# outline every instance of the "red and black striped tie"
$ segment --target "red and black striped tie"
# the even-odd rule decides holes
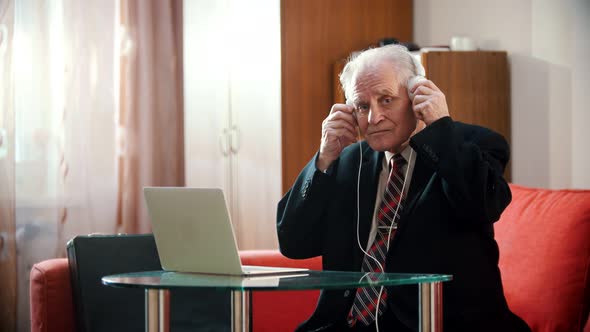
[[[395,154],[390,162],[391,168],[387,185],[385,190],[377,214],[378,226],[374,241],[367,253],[375,259],[365,255],[362,265],[362,272],[384,272],[380,269],[385,267],[385,260],[390,240],[394,236],[403,206],[402,204],[403,198],[402,188],[404,183],[404,174],[402,170],[403,166],[406,162],[404,158],[399,154]],[[379,295],[380,287],[368,287],[358,288],[356,294],[348,319],[349,326],[353,326],[359,321],[366,325],[371,324],[375,319],[376,307]],[[386,289],[383,289],[379,302],[379,316],[385,311],[387,294]],[[393,227],[390,235],[389,231],[390,227]],[[370,274],[366,277],[371,278]]]

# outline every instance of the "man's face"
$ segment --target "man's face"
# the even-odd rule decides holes
[[[359,126],[371,148],[377,151],[390,151],[394,153],[399,153],[406,147],[412,134],[417,128],[417,121],[413,113],[405,84],[398,79],[396,72],[392,65],[382,61],[380,64],[366,68],[359,73],[354,81],[351,99],[356,109]]]

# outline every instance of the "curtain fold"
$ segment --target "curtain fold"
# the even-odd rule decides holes
[[[120,2],[120,19],[123,43],[120,72],[121,95],[119,107],[119,181],[117,225],[120,232],[129,233],[141,233],[150,232],[150,228],[142,192],[142,186],[184,186],[184,146],[182,44],[182,1],[150,1],[130,0]]]
[[[49,258],[64,257],[67,240],[77,235],[97,232],[113,234],[116,230],[116,212],[117,174],[114,144],[116,102],[113,88],[115,56],[115,0],[90,0],[82,2],[74,0],[55,0],[51,1],[19,0],[14,4],[14,44],[11,67],[13,88],[14,132],[13,160],[14,164],[16,237],[17,251],[17,331],[29,331],[28,275],[33,264]]]

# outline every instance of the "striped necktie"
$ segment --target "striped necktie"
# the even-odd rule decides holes
[[[390,159],[391,168],[386,189],[385,190],[379,208],[377,217],[378,225],[374,240],[372,245],[367,252],[370,255],[365,255],[361,268],[362,272],[382,272],[385,267],[385,260],[390,240],[390,234],[389,230],[392,226],[391,235],[391,239],[394,236],[403,206],[401,205],[402,197],[402,189],[404,182],[404,174],[402,170],[403,166],[406,162],[404,158],[400,154],[396,154]],[[370,286],[357,289],[356,295],[348,317],[349,326],[353,326],[359,321],[366,325],[371,324],[375,319],[376,304],[378,300],[379,296],[380,287],[373,287]],[[385,287],[380,297],[379,316],[385,311],[387,294]]]

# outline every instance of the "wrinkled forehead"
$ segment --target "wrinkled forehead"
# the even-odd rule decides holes
[[[377,90],[381,91],[385,89],[389,89],[393,92],[396,92],[404,86],[400,71],[390,62],[381,61],[381,62],[373,64],[368,64],[361,67],[356,71],[352,77],[352,88],[353,98],[358,97],[358,95],[372,90]]]

